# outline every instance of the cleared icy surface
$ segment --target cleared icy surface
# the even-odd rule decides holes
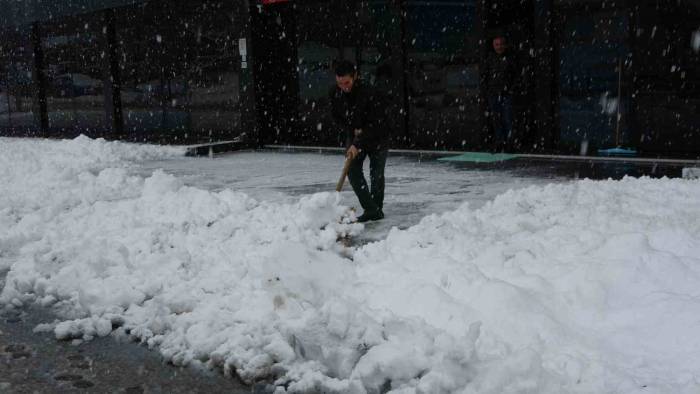
[[[397,159],[390,160],[387,210],[394,223],[417,222],[410,227],[388,229],[390,220],[369,229],[336,221],[354,201],[352,194],[312,193],[332,188],[340,162],[339,156],[242,154],[214,160],[183,159],[179,150],[90,140],[82,137],[72,141],[0,140],[0,269],[8,271],[0,302],[6,309],[34,302],[55,309],[63,320],[36,327],[61,339],[88,339],[110,335],[128,336],[151,346],[176,365],[192,364],[220,368],[245,380],[270,379],[280,392],[397,393],[696,393],[700,388],[700,213],[699,180],[628,178],[618,181],[570,181],[541,185],[544,180],[514,172],[468,172],[448,166]],[[335,241],[351,233],[356,239],[373,230],[378,241],[352,248]]]
[[[553,175],[539,169],[483,170],[465,169],[453,164],[439,162],[433,159],[422,160],[416,157],[395,155],[389,157],[386,170],[385,220],[369,224],[362,233],[357,235],[356,244],[384,238],[392,227],[404,229],[416,224],[426,215],[450,211],[468,201],[472,207],[479,207],[503,192],[532,185],[567,181],[566,177]],[[265,152],[239,152],[210,158],[174,158],[144,162],[141,167],[141,175],[146,175],[155,170],[160,169],[175,175],[187,185],[213,191],[230,189],[243,192],[259,200],[288,203],[306,194],[333,191],[343,165],[343,156],[338,154]],[[355,208],[359,215],[362,211],[349,183],[346,181],[340,204]],[[365,162],[365,176],[369,174],[369,164]]]

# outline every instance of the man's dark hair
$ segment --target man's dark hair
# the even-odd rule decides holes
[[[494,40],[498,38],[502,38],[503,39],[507,42],[508,40],[504,31],[500,29],[496,29],[491,32],[491,40]]]
[[[351,75],[353,75],[358,71],[354,63],[350,61],[346,60],[342,60],[337,63],[335,70],[336,76],[341,77]]]

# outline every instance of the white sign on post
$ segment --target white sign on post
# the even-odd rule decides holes
[[[246,57],[247,55],[247,43],[245,38],[240,38],[238,42],[239,46],[239,53],[241,56]]]
[[[240,38],[238,42],[239,46],[239,53],[241,57],[241,68],[243,69],[247,69],[247,42],[245,38]]]

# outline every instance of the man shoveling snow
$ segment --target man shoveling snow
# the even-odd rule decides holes
[[[383,205],[385,182],[384,173],[388,152],[388,143],[389,137],[386,112],[387,107],[382,96],[374,89],[359,79],[357,70],[354,64],[348,61],[341,61],[336,68],[336,82],[337,86],[332,89],[330,96],[333,118],[338,128],[345,132],[346,159],[346,171],[353,189],[364,211],[357,219],[358,223],[384,219]],[[363,162],[368,156],[370,161],[370,172],[371,190],[363,174]]]

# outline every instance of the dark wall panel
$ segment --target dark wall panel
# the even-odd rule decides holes
[[[631,64],[629,35],[630,23],[629,13],[622,3],[604,2],[583,2],[558,8],[559,22],[560,92],[560,144],[572,151],[576,151],[581,143],[588,144],[591,149],[612,147],[632,143],[628,121],[620,125],[619,135],[617,121],[617,107],[619,103],[621,120],[629,120],[629,103],[628,96],[629,86],[626,79]],[[618,81],[622,77],[622,86],[618,86]],[[618,89],[622,93],[618,98]]]
[[[101,10],[144,2],[146,0],[74,0],[68,1],[46,0],[27,0],[23,1],[11,0],[0,0],[0,27],[19,26],[29,24],[36,21],[44,22],[78,14],[90,13]]]
[[[700,58],[698,50],[692,48],[692,40],[698,29],[697,22],[700,18],[700,3],[686,0],[602,1],[570,1],[556,2],[556,22],[559,26],[558,44],[560,56],[561,130],[560,151],[569,152],[578,151],[578,147],[583,141],[589,145],[589,153],[595,154],[595,149],[621,146],[636,148],[642,155],[698,155],[700,148]]]
[[[33,79],[34,65],[33,47],[30,41],[31,33],[31,26],[14,27],[4,31],[2,43],[0,43],[0,135],[10,136],[21,135],[40,135],[41,131],[37,99],[37,88]]]
[[[445,1],[437,3],[416,1],[406,3],[405,10],[407,63],[410,125],[409,134],[415,146],[432,149],[476,150],[481,144],[479,105],[479,42],[480,36],[477,26],[477,12],[476,1]]]
[[[125,137],[132,140],[157,140],[190,143],[229,140],[240,133],[240,107],[239,92],[240,58],[238,52],[238,39],[243,36],[241,16],[232,2],[206,0],[186,3],[152,1],[136,6],[116,10],[119,72],[121,83],[121,99]]]
[[[103,35],[105,25],[103,15],[95,13],[63,18],[55,22],[46,22],[41,24],[41,45],[44,58],[44,73],[46,80],[46,94],[48,125],[48,136],[72,137],[83,134],[93,137],[104,137],[111,127],[107,122],[106,102],[104,92],[105,81],[108,77]]]
[[[260,133],[258,142],[262,144],[298,143],[300,139],[297,134],[298,126],[298,108],[299,92],[297,54],[297,48],[295,44],[296,28],[295,5],[290,3],[279,3],[252,9],[252,51],[256,112]]]
[[[700,152],[700,50],[697,46],[700,42],[693,44],[693,39],[700,41],[700,4],[695,1],[644,1],[634,6],[635,28],[633,38],[635,43],[633,54],[635,61],[632,78],[633,107],[639,147],[644,151],[668,155],[690,154],[696,157]]]
[[[69,137],[79,134],[139,141],[157,141],[175,143],[197,143],[232,139],[241,133],[240,72],[241,62],[238,43],[247,34],[243,29],[248,18],[240,5],[221,0],[199,0],[185,3],[159,0],[146,1],[79,1],[67,3],[13,2],[5,15],[21,14],[24,21],[37,20],[30,25],[4,26],[3,37],[8,37],[0,48],[3,54],[0,64],[0,97],[4,97],[6,109],[0,106],[0,127],[5,135],[14,133]]]

